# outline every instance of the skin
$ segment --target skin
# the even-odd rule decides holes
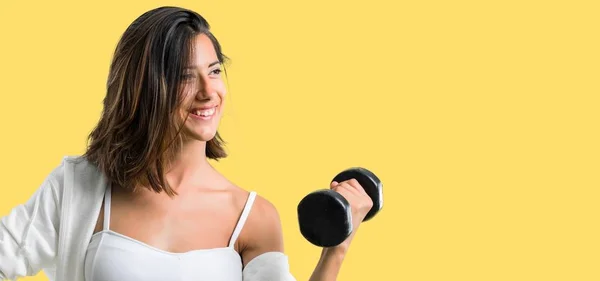
[[[113,189],[110,219],[110,229],[151,246],[168,252],[179,253],[202,249],[223,248],[227,246],[249,194],[246,190],[234,184],[211,166],[205,154],[206,142],[215,137],[223,111],[226,89],[221,76],[216,52],[209,38],[202,34],[195,38],[193,56],[188,69],[184,72],[185,84],[183,93],[185,101],[180,111],[183,118],[190,113],[190,108],[216,106],[216,111],[210,120],[202,120],[189,116],[186,121],[184,131],[185,140],[182,152],[168,172],[167,179],[179,195],[172,198],[163,193],[158,194],[143,187],[132,193],[117,189]],[[264,198],[258,195],[234,248],[240,254],[244,267],[256,256],[272,251],[284,252],[284,245],[280,217],[274,205]],[[372,206],[372,201],[355,179],[340,183],[332,183],[331,188],[341,193],[349,202],[353,210],[353,235],[337,247],[324,249],[311,277],[311,281],[336,279],[349,246],[362,220]],[[102,231],[104,209],[99,214],[95,232]]]

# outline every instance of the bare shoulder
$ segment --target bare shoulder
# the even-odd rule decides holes
[[[267,252],[284,252],[284,246],[280,217],[275,205],[267,199],[257,193],[254,201],[243,229],[240,234],[239,243],[239,247],[244,266],[255,257]]]
[[[279,232],[281,228],[280,217],[275,205],[267,199],[259,194],[256,194],[250,210],[250,212],[245,223],[242,235],[249,234],[255,234],[261,231],[271,230],[270,233],[274,230]],[[232,183],[228,182],[232,195],[232,199],[235,205],[242,209],[249,199],[250,191]]]
[[[271,238],[278,238],[281,234],[281,223],[279,214],[274,204],[262,196],[257,194],[255,200],[252,210],[248,219],[248,229],[252,231],[253,234],[262,234],[253,236],[253,240]]]
[[[255,245],[251,242],[258,240],[275,238],[281,234],[281,223],[278,211],[273,203],[259,194],[256,194],[241,234],[240,235],[241,240],[248,242],[249,245],[243,245],[246,247]],[[250,192],[238,186],[234,186],[235,192],[233,197],[236,205],[241,207],[245,205],[249,199]]]

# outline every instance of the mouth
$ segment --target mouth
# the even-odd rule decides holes
[[[215,115],[217,106],[213,105],[214,106],[208,106],[199,108],[195,108],[190,111],[190,115],[194,118],[204,120],[208,120],[212,118]]]

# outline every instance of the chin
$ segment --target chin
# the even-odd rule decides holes
[[[202,141],[207,142],[211,140],[216,136],[216,132],[212,132],[208,133],[209,132],[204,132],[202,133],[196,133],[192,134],[191,138],[198,141]]]
[[[185,138],[189,141],[202,141],[207,142],[213,139],[216,135],[216,131],[211,131],[201,130],[203,131],[197,130],[190,130],[190,128],[188,128],[183,132],[185,136]]]

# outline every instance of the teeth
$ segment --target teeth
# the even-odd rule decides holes
[[[209,116],[213,115],[215,111],[215,108],[210,108],[212,109],[202,110],[196,110],[195,113],[197,115],[206,117]]]

